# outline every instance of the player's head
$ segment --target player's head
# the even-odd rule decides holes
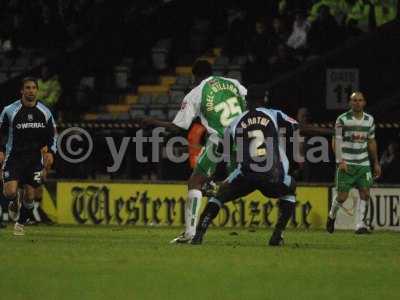
[[[197,60],[192,67],[192,73],[194,77],[196,82],[199,82],[207,78],[212,75],[212,67],[210,63],[206,60]]]
[[[36,78],[32,77],[26,77],[22,79],[21,86],[21,91],[22,99],[27,102],[30,103],[35,103],[36,101],[37,94],[38,90],[38,83]]]
[[[270,101],[269,96],[269,91],[262,87],[257,86],[253,86],[249,88],[246,98],[247,105],[249,109],[254,109],[260,107],[266,107]]]
[[[363,93],[359,92],[360,91],[356,91],[351,94],[349,99],[350,105],[351,108],[353,112],[363,112],[364,108],[366,105],[366,101],[364,96]]]

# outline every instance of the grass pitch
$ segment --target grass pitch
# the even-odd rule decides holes
[[[262,230],[253,231],[233,229],[210,229],[202,246],[176,245],[167,243],[182,230],[165,228],[111,227],[64,227],[60,226],[46,227],[27,227],[27,234],[23,237],[13,237],[11,227],[0,231],[0,299],[42,299],[97,299],[256,299],[400,299],[400,234],[391,232],[377,232],[369,236],[357,236],[350,232],[340,232],[330,235],[322,231],[306,231],[290,230],[285,234],[286,245],[282,248],[267,247],[266,242],[272,231]]]

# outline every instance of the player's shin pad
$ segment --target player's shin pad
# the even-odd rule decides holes
[[[295,207],[295,203],[293,202],[280,199],[279,202],[279,215],[277,223],[275,227],[276,230],[283,231],[285,230],[289,220],[291,217],[293,213]]]
[[[359,199],[357,207],[357,222],[356,229],[362,228],[366,228],[368,227],[366,223],[368,208],[369,204],[369,200],[370,199],[366,200]]]
[[[196,229],[197,224],[199,216],[199,212],[201,205],[202,196],[202,192],[198,190],[190,190],[188,194],[188,199],[187,204],[185,210],[185,222],[186,228],[185,235],[187,238],[191,238],[195,235]]]
[[[332,202],[330,211],[329,212],[329,217],[332,219],[336,219],[336,216],[338,211],[341,206],[341,204],[337,201],[337,197],[335,197]]]

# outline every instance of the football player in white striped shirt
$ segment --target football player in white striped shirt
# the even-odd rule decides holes
[[[334,226],[337,212],[341,205],[347,200],[350,189],[357,188],[360,196],[357,207],[357,211],[356,234],[363,234],[370,233],[367,225],[365,221],[370,195],[370,188],[374,179],[380,177],[381,173],[381,168],[379,164],[377,152],[377,144],[375,138],[375,128],[374,119],[371,115],[364,112],[366,101],[364,95],[360,92],[353,92],[350,97],[350,110],[344,113],[337,118],[335,126],[336,129],[333,141],[333,147],[335,152],[337,165],[336,180],[337,196],[332,203],[327,222],[327,230],[330,234],[334,232]],[[373,175],[371,171],[371,162],[373,169]]]

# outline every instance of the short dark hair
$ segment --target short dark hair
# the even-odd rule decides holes
[[[200,78],[206,78],[212,75],[212,67],[210,63],[206,60],[197,60],[193,65],[192,69],[192,73],[195,77]]]
[[[25,83],[30,82],[34,82],[36,86],[36,88],[40,88],[38,86],[38,82],[37,78],[29,76],[30,77],[24,77],[21,81],[21,88],[23,88],[25,84]]]

